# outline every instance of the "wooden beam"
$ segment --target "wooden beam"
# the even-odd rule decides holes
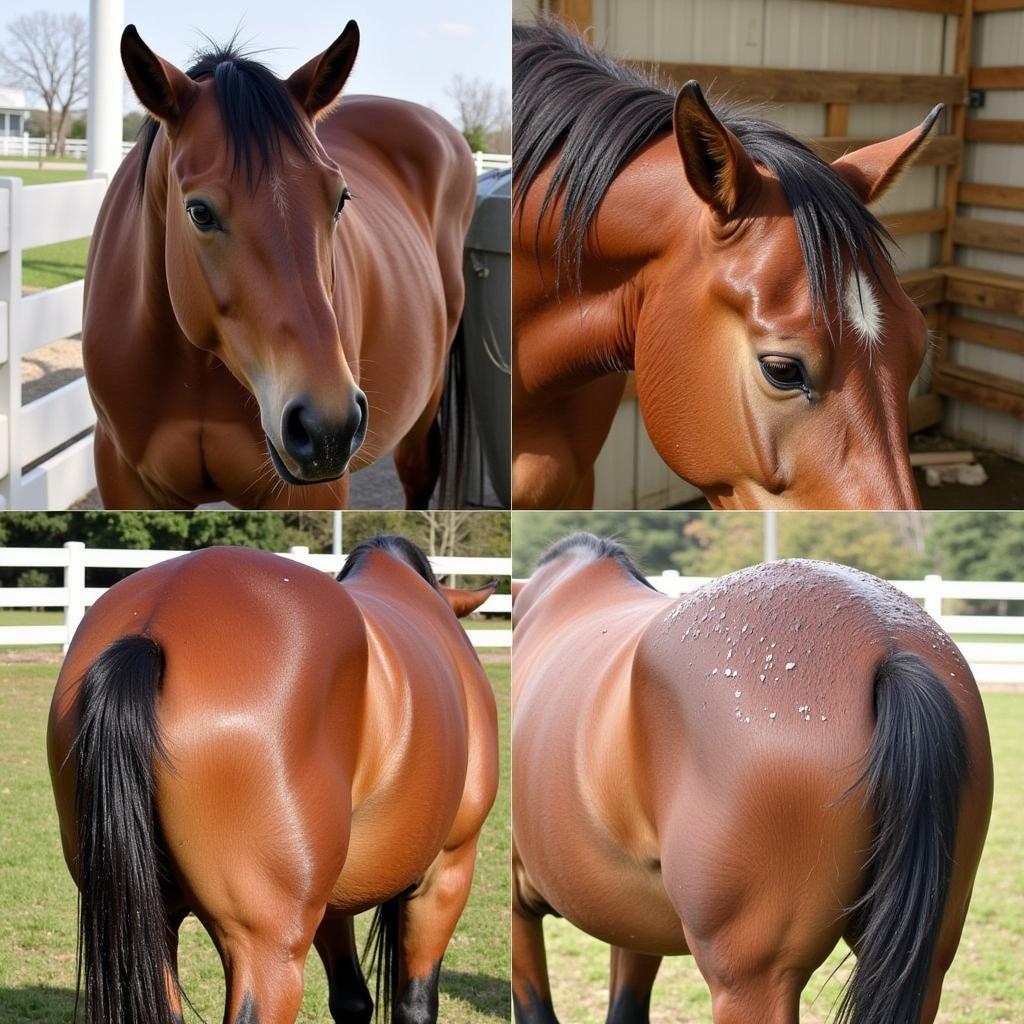
[[[971,403],[1024,420],[1024,384],[1002,376],[955,365],[945,361],[938,361],[933,378],[933,388],[939,394]]]
[[[970,73],[970,85],[972,89],[993,90],[1019,89],[1024,88],[1024,65],[1018,66],[991,67],[973,68]]]
[[[946,278],[945,295],[947,301],[964,305],[1017,315],[1024,316],[1024,278],[1017,276],[957,266],[946,266],[939,268]]]
[[[937,268],[910,272],[900,275],[900,283],[904,290],[914,303],[922,309],[943,302],[945,295],[945,277]]]
[[[961,75],[923,75],[870,72],[829,71],[785,68],[744,67],[728,65],[662,62],[654,65],[659,73],[674,80],[679,85],[691,79],[697,80],[705,91],[720,94],[726,91],[738,99],[754,101],[829,103],[935,103],[941,101],[951,105],[963,105],[966,98],[966,78]],[[650,68],[650,61],[631,60],[637,68]]]
[[[968,119],[965,126],[965,139],[969,142],[1008,143],[1013,144],[1024,143],[1024,120],[996,120]]]
[[[955,244],[1024,255],[1024,225],[1002,223],[969,218],[959,217],[954,220],[953,235]]]
[[[976,13],[988,13],[998,11],[1011,11],[1024,10],[1024,0],[975,0],[974,9]]]
[[[826,108],[826,135],[830,137],[846,137],[848,133],[849,105],[845,103],[829,103]]]
[[[894,9],[901,9],[928,13],[959,14],[962,8],[962,0],[830,0],[833,2]],[[1024,5],[1024,0],[1019,1]]]
[[[891,234],[898,237],[945,230],[947,222],[947,211],[942,206],[928,209],[914,211],[880,214],[879,219]]]
[[[1024,187],[966,182],[961,182],[959,186],[958,197],[961,204],[1013,210],[1024,210]]]
[[[574,26],[582,33],[589,34],[593,24],[593,0],[555,0],[552,4],[552,13],[556,14],[563,22]]]
[[[993,348],[1024,355],[1024,331],[994,325],[962,317],[951,317],[948,327],[950,339],[959,339]]]
[[[961,150],[961,139],[952,135],[931,136],[923,145],[913,162],[913,166],[945,166],[958,162]],[[880,138],[819,137],[806,140],[822,158],[831,161],[849,152],[884,140]]]
[[[943,204],[947,212],[947,220],[940,247],[942,263],[953,264],[954,244],[952,224],[957,212],[958,185],[962,174],[963,164],[961,149],[961,160],[948,168],[945,175]],[[954,51],[954,72],[965,79],[970,73],[973,32],[973,0],[963,0],[961,15],[958,19]],[[950,133],[963,140],[967,121],[965,106],[958,106],[952,112],[950,123]],[[943,354],[946,334],[943,326],[939,332],[939,356]]]

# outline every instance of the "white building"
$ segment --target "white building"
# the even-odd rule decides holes
[[[15,136],[20,137],[26,129],[29,112],[26,108],[26,100],[24,90],[12,87],[0,86],[0,136]]]

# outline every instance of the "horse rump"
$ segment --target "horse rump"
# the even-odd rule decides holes
[[[869,858],[866,891],[852,909],[851,929],[858,960],[839,1005],[835,1024],[910,1024],[921,1020],[933,960],[951,882],[960,798],[968,773],[967,739],[956,702],[930,666],[917,654],[891,653],[876,671],[874,691],[876,726],[865,768],[854,788],[864,785],[864,801],[873,810],[875,826]]]
[[[76,759],[75,810],[78,837],[79,931],[79,990],[84,972],[84,1019],[87,1024],[180,1024],[180,1017],[172,1010],[168,985],[177,983],[168,948],[169,927],[161,891],[154,805],[154,759],[166,759],[160,738],[155,705],[165,663],[161,645],[146,635],[131,635],[113,641],[95,659],[84,676],[80,698],[80,725],[73,749]]]

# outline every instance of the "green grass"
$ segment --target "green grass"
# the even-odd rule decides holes
[[[44,748],[45,723],[57,669],[54,664],[0,663],[0,974],[0,1024],[64,1024],[70,1019],[74,1000],[76,894],[62,858]],[[502,741],[501,784],[495,806],[482,833],[472,895],[447,953],[442,974],[440,1019],[453,1024],[506,1023],[510,1017],[509,972],[510,805],[508,755],[509,661],[491,656],[486,667],[497,697]],[[219,960],[205,932],[193,917],[182,926],[181,973],[186,993],[208,1022],[222,1019],[224,982]],[[329,1021],[326,986],[318,957],[311,952],[306,969],[305,996],[299,1021],[305,1023]],[[198,1019],[186,1011],[189,1024]]]
[[[29,609],[0,609],[0,626],[17,626],[58,625],[64,622],[64,611],[50,610],[40,611]]]
[[[992,739],[996,778],[992,820],[967,922],[955,962],[946,980],[938,1023],[943,1024],[1016,1024],[1024,1020],[1024,979],[1020,976],[1024,957],[1024,714],[1024,693],[987,693],[984,697]],[[555,1010],[574,1024],[602,1024],[607,1009],[608,947],[561,920],[546,918],[544,924]],[[664,960],[653,994],[651,1020],[657,1024],[707,1024],[711,1021],[710,998],[705,984],[690,956]],[[829,983],[825,980],[842,959],[845,948],[836,951],[811,979],[803,994],[800,1024],[824,1024],[850,966]]]
[[[83,238],[26,250],[23,255],[22,267],[23,285],[32,288],[52,288],[84,277],[89,239]],[[85,172],[78,169],[40,169],[31,167],[19,168],[0,167],[0,177],[9,176],[21,178],[26,186],[85,179]]]

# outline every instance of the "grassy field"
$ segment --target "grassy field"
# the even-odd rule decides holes
[[[31,288],[51,288],[84,277],[89,238],[82,238],[24,251],[22,264],[23,284]],[[45,184],[83,179],[86,173],[79,169],[41,169],[28,166],[22,168],[0,167],[0,176],[20,177],[25,185]]]
[[[968,919],[955,963],[946,979],[939,1024],[1020,1024],[1024,1019],[1024,979],[1020,976],[1024,957],[1024,732],[1024,694],[990,693],[984,696],[993,743],[996,783],[992,821]],[[545,932],[555,1008],[575,1024],[603,1024],[607,1008],[608,948],[565,922],[546,918]],[[711,1019],[709,993],[691,957],[664,960],[654,989],[651,1020],[660,1024],[707,1024]],[[838,950],[816,973],[802,995],[801,1024],[823,1024],[827,1019],[849,969],[844,967],[830,983],[826,981],[846,949]]]
[[[31,1022],[65,1024],[71,1017],[74,1000],[76,894],[62,859],[44,752],[45,721],[57,669],[54,663],[0,663],[0,903],[0,1024]],[[472,896],[446,956],[442,974],[440,1019],[453,1024],[478,1024],[509,1021],[509,794],[508,753],[503,741],[501,789],[482,836]],[[206,1021],[220,1020],[223,1013],[223,977],[216,953],[199,923],[191,917],[182,928],[181,967],[183,987]],[[299,1022],[329,1021],[326,986],[318,957],[312,952],[307,963],[305,996]],[[509,667],[506,658],[487,656],[487,671],[497,694],[501,737],[508,737]],[[186,1010],[189,1024],[199,1018]]]

